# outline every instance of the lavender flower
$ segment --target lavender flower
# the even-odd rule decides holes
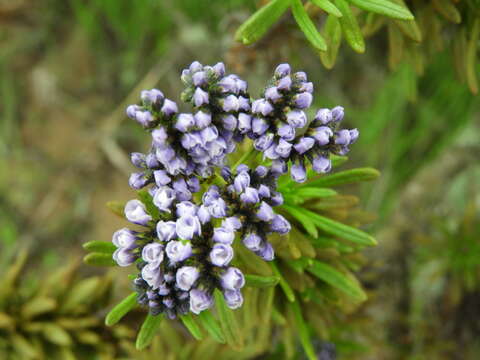
[[[226,290],[238,290],[242,288],[245,284],[245,279],[243,274],[238,268],[234,267],[230,267],[226,269],[226,270],[221,276],[221,286]]]
[[[180,241],[170,241],[167,245],[165,251],[166,249],[166,252],[167,256],[172,263],[178,263],[176,262],[182,261],[188,258],[192,255],[192,248],[190,243],[185,244]]]
[[[146,226],[151,220],[152,222],[152,217],[147,213],[145,205],[141,201],[137,200],[129,200],[125,206],[125,215],[127,219],[131,222],[136,224]]]
[[[231,246],[227,244],[217,243],[213,246],[213,247],[210,253],[210,260],[213,265],[221,267],[228,265],[233,258],[233,250]]]
[[[181,289],[185,291],[186,291],[190,290],[199,276],[199,271],[197,268],[190,266],[183,266],[177,270],[176,277],[176,285]]]
[[[201,312],[208,309],[209,308],[213,305],[213,297],[206,292],[198,289],[193,289],[191,290],[190,291],[190,309],[193,313],[198,315]]]

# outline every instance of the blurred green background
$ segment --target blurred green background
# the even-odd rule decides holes
[[[104,204],[110,200],[129,200],[133,195],[126,182],[131,168],[128,152],[148,148],[143,132],[123,115],[126,104],[135,103],[141,89],[157,87],[174,100],[181,91],[180,71],[194,60],[207,64],[224,61],[228,69],[249,81],[251,93],[257,95],[277,64],[289,61],[295,69],[306,71],[315,86],[315,107],[345,106],[347,126],[359,128],[361,137],[352,150],[348,167],[369,166],[378,168],[383,174],[375,183],[348,189],[360,196],[362,206],[376,219],[371,227],[380,244],[366,253],[368,261],[359,275],[371,298],[342,324],[351,336],[350,351],[337,351],[339,359],[480,359],[480,190],[480,101],[471,78],[480,68],[468,59],[462,64],[462,45],[476,57],[478,53],[478,1],[453,1],[463,19],[446,17],[439,0],[406,2],[420,23],[423,35],[420,44],[394,45],[404,41],[390,28],[374,32],[368,15],[353,9],[366,37],[366,53],[358,55],[344,43],[338,53],[335,66],[328,71],[296,25],[292,16],[286,13],[260,41],[248,46],[234,41],[237,28],[266,1],[242,0],[134,0],[0,0],[0,272],[7,275],[16,272],[25,280],[25,290],[0,288],[0,305],[10,296],[39,298],[34,293],[44,277],[54,275],[83,255],[81,244],[90,240],[107,240],[124,222],[110,213]],[[84,265],[71,270],[80,279],[90,276],[80,288],[104,286],[95,303],[78,310],[78,317],[98,314],[101,329],[102,306],[128,286],[125,274],[101,272]],[[15,328],[1,311],[0,316],[0,358],[7,353],[6,333]],[[129,328],[89,342],[98,351],[114,338],[129,339]],[[324,14],[306,6],[319,29],[325,21]],[[21,267],[18,258],[23,249],[29,249]],[[422,54],[421,69],[411,55]],[[52,342],[66,341],[60,333]],[[131,359],[146,356],[132,352]],[[25,354],[32,350],[24,345]]]

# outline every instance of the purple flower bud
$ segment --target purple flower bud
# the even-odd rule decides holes
[[[226,290],[238,290],[242,288],[245,284],[245,279],[243,273],[238,268],[234,267],[229,267],[221,276],[220,281],[222,288]]]
[[[251,107],[250,104],[250,100],[244,97],[240,96],[238,97],[239,105],[239,110],[247,111],[247,112],[249,111]]]
[[[270,101],[274,103],[278,101],[278,100],[282,98],[282,95],[279,93],[277,88],[275,87],[270,87],[266,89],[265,94],[265,98]]]
[[[198,278],[200,274],[198,269],[196,267],[190,266],[183,266],[177,270],[176,277],[176,286],[182,290],[187,291],[191,289],[191,288]]]
[[[183,201],[177,204],[176,205],[176,213],[177,217],[181,217],[186,215],[195,216],[197,212],[197,206],[191,202],[189,201]]]
[[[238,116],[238,129],[242,135],[243,134],[244,134],[251,130],[251,116],[247,114],[243,113],[240,113]]]
[[[204,146],[208,143],[213,141],[217,139],[219,134],[218,131],[218,129],[214,126],[210,126],[206,128],[202,130],[201,129],[200,135]]]
[[[151,89],[153,90],[143,90],[141,93],[141,99],[144,104],[148,106],[148,105],[155,104],[160,104],[164,98],[163,94],[160,90],[156,89]]]
[[[311,82],[305,82],[300,86],[299,90],[303,92],[307,92],[311,94],[313,93],[313,83]]]
[[[243,164],[239,164],[236,168],[236,172],[239,173],[243,172],[247,172],[249,171],[249,167],[245,164],[241,163]]]
[[[201,111],[196,112],[195,117],[194,115],[195,120],[195,124],[198,128],[202,129],[210,125],[211,121],[211,114],[200,110]]]
[[[143,249],[142,252],[142,259],[147,262],[152,264],[157,267],[160,265],[163,260],[164,256],[163,247],[161,244],[155,242],[147,244]]]
[[[144,168],[145,166],[145,162],[146,156],[143,154],[138,152],[134,152],[130,154],[132,164],[136,167],[139,168]]]
[[[311,137],[303,137],[299,139],[299,140],[294,146],[295,150],[300,154],[303,154],[309,150],[313,147],[315,143],[315,139]]]
[[[278,159],[280,160],[276,160],[272,161],[271,170],[272,173],[276,175],[280,175],[285,174],[288,170],[287,163],[282,159]]]
[[[351,138],[350,131],[345,129],[343,129],[335,133],[336,137],[335,138],[335,144],[340,145],[344,145],[346,146],[350,144]]]
[[[178,108],[177,104],[173,101],[168,99],[165,99],[165,100],[162,107],[160,111],[166,116],[170,117],[178,112]]]
[[[262,198],[269,198],[271,194],[270,192],[270,188],[267,186],[263,184],[261,184],[258,189],[259,195]]]
[[[275,76],[279,77],[283,77],[290,74],[291,70],[290,65],[286,63],[281,63],[283,64],[278,65],[275,70]]]
[[[230,229],[220,227],[218,228],[214,228],[214,233],[213,238],[212,238],[214,242],[228,244],[232,244],[235,237],[234,231]]]
[[[272,160],[278,159],[280,156],[276,151],[277,144],[273,143],[272,143],[270,147],[267,148],[264,152],[264,159],[265,157]]]
[[[359,132],[356,128],[351,130],[350,131],[350,135],[351,139],[350,140],[350,144],[352,144],[356,142],[359,136]]]
[[[130,187],[136,190],[138,190],[142,188],[147,185],[150,181],[150,179],[146,177],[144,172],[135,172],[137,173],[132,173],[129,179],[129,183]]]
[[[233,115],[230,114],[222,116],[222,120],[223,128],[227,130],[233,131],[236,129],[237,125],[237,118]]]
[[[176,223],[173,221],[159,221],[156,226],[157,234],[157,236],[161,242],[167,242],[176,237]]]
[[[141,111],[141,107],[138,105],[129,105],[126,110],[126,113],[128,117],[134,120],[136,120],[136,113],[139,111]]]
[[[188,178],[186,182],[187,182],[188,187],[191,192],[194,193],[198,192],[200,189],[200,183],[199,179],[195,176],[191,176],[193,177]]]
[[[208,209],[205,205],[201,205],[198,210],[197,215],[201,223],[201,224],[205,224],[210,221],[211,217],[210,213]]]
[[[163,300],[162,298],[162,302],[168,309],[172,309],[175,305],[174,300],[171,298],[164,298]],[[167,314],[169,317],[169,319],[171,315],[172,318],[175,318],[176,315],[177,314],[173,313],[170,315],[169,316],[168,312],[167,310]]]
[[[297,128],[301,128],[305,126],[307,122],[307,120],[306,116],[304,112],[300,110],[291,110],[287,115],[287,121],[292,127]]]
[[[162,146],[156,148],[156,154],[157,160],[158,160],[163,164],[167,163],[172,160],[175,156],[175,151],[169,146]]]
[[[153,172],[154,177],[156,185],[160,187],[161,187],[171,182],[171,179],[167,174],[165,170],[157,170]]]
[[[293,76],[298,80],[302,82],[306,82],[307,80],[307,74],[305,72],[301,71],[299,72],[295,72]]]
[[[273,143],[274,136],[272,133],[268,133],[261,136],[257,139],[254,142],[254,146],[256,150],[260,151],[264,151],[270,147],[271,147]]]
[[[212,185],[203,195],[202,197],[202,201],[205,206],[209,206],[213,204],[213,202],[220,198],[220,195],[218,187],[216,185]]]
[[[270,204],[273,206],[279,206],[283,204],[283,195],[279,192],[274,192],[269,200],[270,200]]]
[[[161,146],[165,145],[166,142],[168,137],[168,134],[165,128],[164,127],[160,127],[158,128],[153,130],[151,134],[152,134],[152,136],[153,142],[155,146]]]
[[[263,99],[257,99],[259,100],[255,100],[252,104],[252,112],[256,114],[261,114],[264,116],[266,116],[273,112],[274,108],[273,107],[267,100]]]
[[[330,140],[330,139],[333,135],[332,131],[329,127],[325,126],[321,126],[319,127],[314,129],[314,131],[313,136],[319,145],[322,146],[329,144]]]
[[[212,248],[211,252],[210,253],[210,260],[213,265],[221,267],[226,266],[228,265],[233,258],[233,250],[231,246],[227,244],[220,243],[216,243]]]
[[[338,122],[342,121],[344,116],[344,108],[340,106],[335,106],[331,111],[333,121]]]
[[[311,94],[308,92],[303,92],[299,94],[298,94],[295,96],[294,97],[295,106],[298,108],[303,109],[310,107],[313,98]]]
[[[146,155],[146,164],[147,168],[152,169],[157,168],[161,165],[160,164],[157,159],[155,153],[150,153]]]
[[[258,210],[256,214],[258,219],[262,220],[263,221],[268,222],[272,220],[275,214],[271,206],[266,203],[262,201]]]
[[[240,196],[240,200],[244,203],[249,204],[255,204],[259,202],[260,201],[258,192],[255,188],[249,187],[248,186]]]
[[[218,77],[223,77],[225,73],[225,66],[222,62],[218,62],[220,63],[215,64],[212,68],[215,73],[217,76]]]
[[[222,198],[219,198],[215,200],[208,206],[208,209],[211,215],[215,218],[222,218],[226,216],[227,210],[227,206],[225,202]]]
[[[254,172],[257,176],[261,178],[265,177],[268,173],[268,168],[262,165],[258,165],[254,171]]]
[[[193,61],[189,67],[189,70],[191,74],[193,74],[197,72],[202,70],[203,68],[202,64],[200,62],[196,61]]]
[[[290,231],[291,227],[290,223],[281,215],[276,214],[272,221],[271,226],[271,230],[278,233],[282,235],[286,234]]]
[[[224,297],[228,307],[232,309],[236,309],[241,307],[243,303],[243,298],[241,292],[238,290],[225,290],[224,293]]]
[[[232,174],[230,167],[226,166],[224,166],[221,170],[221,174],[222,178],[226,180],[227,181],[231,178]]]
[[[131,230],[127,228],[122,228],[114,233],[112,237],[112,242],[115,246],[119,248],[132,249],[136,247],[136,232]]]
[[[260,250],[263,239],[258,235],[255,233],[249,233],[244,236],[244,237],[242,241],[245,246],[246,247],[250,250],[252,251],[256,251]]]
[[[148,111],[137,111],[135,114],[135,118],[137,122],[141,124],[143,127],[147,127],[151,126],[154,121],[154,118],[152,114]]]
[[[188,258],[192,255],[192,250],[190,242],[184,244],[180,241],[169,241],[165,249],[166,251],[167,256],[172,263],[176,263],[177,262],[182,261]]]
[[[165,167],[169,174],[174,175],[174,176],[179,174],[183,171],[185,171],[187,167],[187,163],[185,158],[181,157],[174,157],[169,161],[165,163],[164,164]]]
[[[226,112],[231,112],[231,111],[235,112],[239,110],[239,101],[237,97],[233,95],[229,95],[221,101],[222,105],[222,109]]]
[[[160,186],[153,198],[153,202],[154,204],[159,210],[164,211],[170,213],[170,208],[172,204],[172,202],[176,199],[176,195],[174,190],[167,186]]]
[[[201,225],[198,217],[190,215],[185,215],[177,219],[176,224],[176,232],[179,238],[191,240],[195,235],[201,235]]]
[[[218,83],[218,85],[220,89],[223,93],[238,93],[237,85],[237,81],[233,75],[229,75],[227,76],[222,78]]]
[[[134,263],[136,259],[136,257],[131,253],[129,249],[123,248],[119,248],[113,253],[112,257],[113,259],[119,266],[124,267],[128,266]]]
[[[318,173],[326,173],[330,171],[332,166],[330,161],[327,157],[323,156],[319,156],[314,158],[312,164],[313,170],[317,172]]]
[[[178,115],[177,120],[175,126],[176,129],[182,132],[186,132],[188,131],[195,126],[195,121],[194,117],[190,114],[188,114],[182,113]]]
[[[237,77],[236,78],[236,87],[238,92],[241,93],[246,93],[248,85],[247,82]]]
[[[190,291],[190,311],[197,315],[201,312],[210,308],[213,304],[213,297],[204,291],[197,289],[193,289],[191,290]]]
[[[282,91],[289,91],[291,87],[292,83],[290,76],[285,76],[278,81],[277,88]]]
[[[301,163],[297,164],[293,164],[291,168],[291,176],[294,181],[301,183],[306,181],[306,170],[303,164]]]
[[[235,216],[234,216],[226,218],[222,222],[222,227],[233,231],[239,230],[242,226],[242,224],[239,218]]]
[[[201,86],[207,83],[207,79],[206,74],[204,71],[198,71],[192,75],[192,79],[194,86]]]
[[[170,289],[169,285],[167,285],[165,281],[161,283],[160,284],[157,291],[159,295],[164,296],[168,295],[170,293]],[[165,276],[166,278],[166,275]]]
[[[242,171],[235,177],[234,182],[234,186],[237,193],[240,193],[244,191],[250,184],[250,177],[247,171]]]
[[[262,118],[254,117],[252,121],[252,130],[254,134],[259,135],[259,136],[263,134],[268,130],[269,126],[269,125],[266,120]]]
[[[146,206],[140,201],[135,199],[127,202],[125,206],[124,212],[127,220],[133,223],[144,226],[148,224],[148,222],[152,220],[152,218],[146,211]]]
[[[151,263],[146,265],[142,268],[141,274],[144,281],[145,280],[148,284],[150,286],[154,289],[157,289],[161,284],[163,280],[161,272],[157,264]]]
[[[263,245],[262,243],[261,249],[256,252],[256,254],[266,261],[272,261],[274,258],[274,252],[273,248],[271,244],[267,242],[266,241]]]
[[[288,158],[290,154],[292,148],[292,144],[286,141],[282,138],[281,138],[276,148],[275,149],[276,153],[280,155],[280,156],[284,158]]]
[[[320,123],[325,125],[326,124],[330,123],[333,119],[332,112],[328,109],[325,108],[318,110],[314,119],[315,120],[320,122]]]
[[[278,135],[282,138],[287,141],[292,141],[295,137],[296,133],[294,128],[291,126],[286,124],[279,127],[279,128],[277,132]]]
[[[209,94],[203,90],[201,88],[197,87],[194,93],[193,98],[195,106],[197,106],[198,107],[209,103]]]

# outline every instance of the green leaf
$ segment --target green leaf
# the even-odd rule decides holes
[[[298,186],[299,188],[306,187],[328,187],[342,185],[374,180],[380,176],[380,172],[378,170],[371,168],[357,168],[355,169],[347,170],[332,174],[320,177],[320,178],[306,183]]]
[[[301,1],[299,0],[291,0],[292,13],[297,23],[301,30],[305,35],[307,39],[317,50],[322,51],[327,51],[327,46],[325,41],[320,34],[305,10]]]
[[[310,0],[313,4],[322,9],[326,12],[336,17],[342,17],[342,14],[334,4],[327,0]]]
[[[241,349],[243,346],[243,336],[241,332],[232,310],[228,307],[225,301],[222,293],[217,289],[214,292],[215,301],[218,312],[220,323],[227,343],[236,349]]]
[[[116,215],[122,218],[125,218],[124,211],[125,204],[124,202],[114,201],[110,201],[106,203],[107,208],[111,211]]]
[[[408,8],[398,5],[387,0],[348,0],[349,2],[362,9],[366,11],[377,13],[385,16],[397,19],[406,20],[410,20],[414,19],[414,17]]]
[[[302,209],[303,213],[311,218],[317,227],[327,233],[358,244],[368,246],[372,246],[377,244],[376,240],[368,234],[362,231],[344,224],[338,222],[310,211]]]
[[[461,15],[459,11],[452,2],[451,0],[433,0],[433,5],[435,9],[447,19],[447,20],[457,24],[461,23],[462,19],[461,20]]]
[[[354,51],[360,53],[364,53],[365,49],[365,43],[362,34],[355,16],[347,2],[344,0],[335,0],[336,5],[343,15],[339,20],[342,29],[345,36],[345,38]]]
[[[480,18],[476,18],[472,25],[472,29],[470,35],[470,39],[468,43],[466,58],[466,72],[467,82],[472,93],[476,94],[478,91],[478,83],[476,74],[477,46],[478,41],[480,34]]]
[[[103,241],[90,241],[88,242],[83,244],[83,248],[88,251],[92,252],[96,252],[108,254],[112,255],[115,250],[116,250],[116,246],[111,242]]]
[[[313,260],[311,266],[305,269],[323,281],[336,288],[340,290],[351,297],[359,301],[364,301],[367,299],[367,295],[365,293],[358,284],[348,277],[329,265],[326,264],[319,261]]]
[[[331,154],[330,159],[332,163],[332,167],[335,168],[343,164],[347,161],[348,161],[348,157],[346,156],[336,155],[332,155]]]
[[[290,304],[290,308],[294,315],[295,325],[298,332],[298,336],[300,337],[300,341],[307,357],[310,360],[317,360],[317,356],[314,348],[311,342],[309,333],[307,325],[304,320],[301,311],[300,306],[298,302],[294,302]]]
[[[280,278],[276,276],[269,276],[249,275],[245,275],[246,286],[263,288],[264,287],[270,287],[274,286],[278,284],[280,280]]]
[[[188,315],[181,315],[180,317],[182,321],[185,326],[196,340],[202,340],[203,336],[201,331],[199,327],[195,321],[194,320],[191,314],[186,314]]]
[[[141,201],[145,206],[147,211],[152,217],[156,219],[160,218],[160,212],[158,208],[153,204],[153,199],[149,192],[145,189],[141,189],[137,193]]]
[[[141,350],[145,348],[150,344],[158,329],[162,320],[163,320],[163,316],[159,315],[153,316],[155,315],[148,314],[137,336],[136,343],[136,349]]]
[[[290,302],[294,302],[295,301],[295,297],[294,293],[292,289],[288,283],[282,276],[277,266],[273,260],[270,264],[273,271],[276,276],[280,279],[279,282],[280,286],[282,289],[286,297]]]
[[[318,237],[318,232],[315,226],[315,225],[309,217],[304,215],[301,210],[301,209],[295,206],[291,206],[283,203],[282,208],[283,208],[287,211],[296,219],[300,222],[307,232],[309,234],[314,238]]]
[[[210,310],[205,310],[199,314],[198,318],[201,324],[207,331],[211,335],[214,340],[222,344],[226,343],[225,337],[221,328],[218,322],[215,318],[211,313]]]
[[[335,64],[339,48],[341,44],[342,36],[342,32],[341,28],[340,23],[334,16],[330,15],[325,23],[324,29],[323,33],[326,39],[327,43],[327,52],[320,52],[320,58],[323,64],[327,69],[331,69]]]
[[[247,45],[258,41],[267,31],[282,15],[288,8],[290,4],[290,0],[272,0],[256,12],[239,27],[235,35],[235,39]]]
[[[296,189],[295,194],[300,197],[305,198],[306,200],[314,198],[318,198],[329,197],[337,195],[337,193],[335,190],[327,188],[313,187],[303,187]]]
[[[105,323],[107,326],[111,326],[115,324],[119,321],[129,312],[137,305],[137,293],[134,292],[125,298],[112,309],[107,315],[105,319]]]
[[[99,266],[115,266],[117,265],[113,259],[111,254],[100,253],[98,252],[94,252],[86,255],[83,259],[84,263],[88,265]]]

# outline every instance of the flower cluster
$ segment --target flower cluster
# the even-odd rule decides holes
[[[190,312],[197,314],[213,306],[213,291],[221,291],[228,306],[234,310],[243,304],[241,289],[246,282],[241,270],[232,265],[234,254],[233,243],[237,237],[245,247],[268,262],[274,259],[274,250],[267,237],[274,232],[283,235],[290,231],[290,223],[273,209],[283,203],[283,197],[277,190],[277,179],[287,171],[290,161],[292,177],[297,181],[305,181],[305,158],[312,162],[314,170],[324,173],[330,169],[329,153],[346,154],[349,145],[359,136],[357,130],[338,130],[337,126],[343,117],[343,109],[320,110],[310,124],[304,111],[311,104],[313,87],[307,80],[305,73],[290,74],[290,67],[285,64],[278,66],[274,77],[264,93],[264,97],[251,103],[247,90],[247,83],[235,75],[225,75],[225,65],[205,66],[195,62],[182,72],[181,78],[186,87],[182,94],[182,100],[193,106],[193,113],[180,113],[176,103],[166,98],[160,90],[155,89],[142,91],[140,104],[127,107],[127,116],[137,121],[151,134],[152,142],[148,153],[131,153],[131,161],[138,170],[131,175],[129,182],[132,189],[142,190],[142,200],[129,200],[124,209],[126,220],[143,228],[142,232],[124,228],[114,233],[112,241],[117,248],[112,257],[119,266],[137,265],[139,272],[134,281],[138,302],[148,307],[152,314],[164,313],[171,318]],[[233,169],[226,165],[226,157],[247,136],[254,140],[255,149],[263,152],[265,157],[272,161],[270,167],[260,165],[254,168],[242,164]],[[214,183],[213,173],[216,169],[219,173]]]

